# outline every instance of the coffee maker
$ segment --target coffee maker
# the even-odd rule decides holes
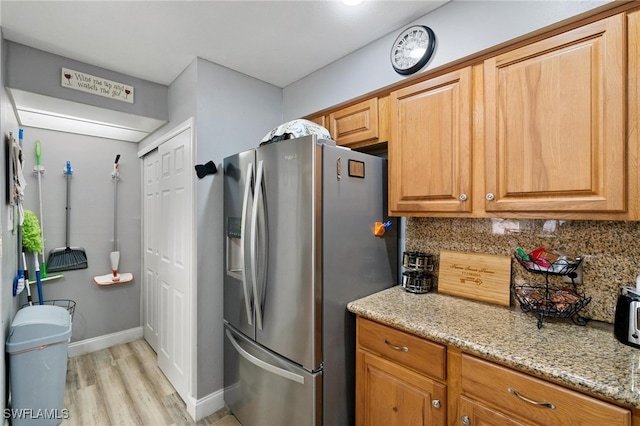
[[[635,287],[626,286],[621,288],[619,294],[616,306],[614,322],[614,335],[621,343],[635,347],[640,348],[640,276],[639,276]]]

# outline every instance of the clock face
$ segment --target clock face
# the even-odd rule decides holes
[[[435,33],[428,27],[419,25],[415,25],[406,29],[397,37],[392,46],[390,59],[393,67],[396,72],[403,75],[408,75],[416,72],[422,68],[429,60],[434,52],[435,44]]]

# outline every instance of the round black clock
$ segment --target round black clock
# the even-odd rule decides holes
[[[404,30],[395,40],[392,47],[390,57],[391,63],[395,71],[402,75],[408,75],[416,72],[426,65],[433,54],[435,47],[435,34],[432,29],[426,26],[418,25],[413,25]]]

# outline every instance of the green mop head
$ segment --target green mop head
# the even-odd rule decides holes
[[[29,252],[38,253],[42,253],[43,249],[39,220],[33,212],[29,210],[24,210],[23,233],[23,248]]]

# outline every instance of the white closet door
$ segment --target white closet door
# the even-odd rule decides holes
[[[144,203],[143,207],[144,215],[143,241],[144,247],[144,274],[142,286],[144,337],[157,354],[158,350],[159,329],[158,325],[159,317],[159,272],[158,268],[159,262],[159,242],[157,230],[159,226],[159,198],[160,194],[159,185],[160,176],[159,159],[159,150],[155,150],[145,156],[143,163]]]
[[[193,171],[191,147],[191,127],[170,138],[159,146],[160,179],[159,184],[159,223],[155,231],[159,239],[160,255],[158,261],[160,284],[160,311],[158,365],[183,399],[187,401],[191,356],[193,352],[191,337],[194,330],[192,294],[193,280],[193,202]]]

